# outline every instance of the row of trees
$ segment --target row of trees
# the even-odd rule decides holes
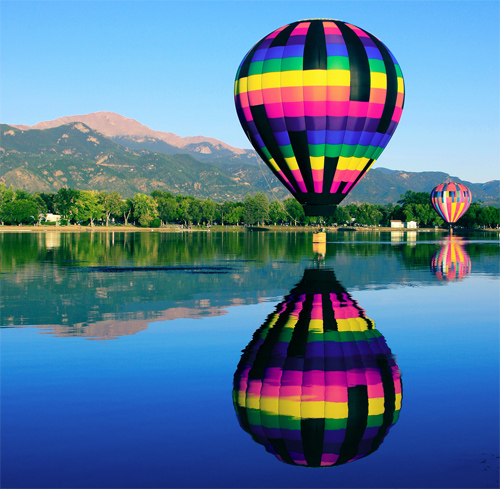
[[[355,224],[365,226],[389,226],[391,220],[416,221],[420,227],[443,226],[444,222],[432,207],[429,193],[408,191],[396,205],[349,204],[337,207],[334,215],[325,219],[305,216],[302,206],[292,197],[282,202],[269,202],[266,194],[258,193],[253,196],[247,195],[243,202],[215,202],[210,199],[204,200],[157,190],[148,195],[140,193],[126,200],[117,192],[89,191],[61,188],[56,193],[28,192],[7,187],[0,182],[0,220],[5,224],[38,223],[43,221],[48,212],[61,215],[61,224],[84,224],[93,226],[98,222],[109,225],[110,221],[136,225],[158,227],[166,223],[174,223],[186,225],[259,225],[268,224],[297,225],[301,224],[310,225],[321,223],[327,225]],[[500,209],[475,202],[457,224],[467,228],[482,227],[497,228],[500,224]]]

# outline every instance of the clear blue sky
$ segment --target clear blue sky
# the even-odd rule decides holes
[[[1,95],[0,122],[15,124],[33,124],[58,117],[107,110],[137,120],[153,129],[189,136],[200,135],[214,137],[236,147],[250,148],[238,121],[233,102],[233,83],[237,68],[244,55],[260,38],[282,25],[304,18],[335,18],[358,25],[380,38],[392,51],[402,67],[406,86],[405,108],[398,130],[375,166],[411,171],[444,171],[465,180],[477,183],[500,178],[499,1],[385,1],[381,0],[365,1],[188,1],[2,1],[1,6]]]

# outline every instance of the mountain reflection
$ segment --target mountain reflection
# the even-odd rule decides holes
[[[438,280],[453,281],[462,279],[471,272],[471,260],[463,245],[462,238],[450,236],[444,243],[440,250],[435,253],[431,262],[431,270],[436,276]]]
[[[402,391],[400,371],[384,338],[375,328],[373,323],[337,280],[332,270],[305,270],[303,278],[256,332],[243,353],[234,377],[233,402],[241,427],[269,452],[285,463],[313,467],[340,465],[366,456],[378,449],[392,425],[397,421],[401,407]]]

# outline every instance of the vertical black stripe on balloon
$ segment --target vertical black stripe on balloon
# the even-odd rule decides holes
[[[263,379],[266,368],[270,366],[272,356],[274,347],[279,340],[281,331],[288,320],[292,311],[293,311],[294,306],[293,302],[288,304],[285,310],[279,316],[276,322],[272,328],[269,329],[269,325],[277,312],[269,316],[264,326],[259,329],[255,336],[257,342],[261,333],[264,329],[268,328],[268,331],[263,343],[259,348],[255,357],[255,359],[248,374],[249,379]]]
[[[313,301],[313,294],[307,294],[303,303],[302,304],[302,309],[299,314],[297,322],[295,325],[293,332],[287,351],[287,357],[292,358],[305,358],[307,344],[307,340],[309,332],[309,326],[311,318]]]
[[[313,20],[311,22],[306,35],[303,58],[303,70],[327,70],[327,59],[326,40],[324,31],[323,22],[319,20]]]
[[[325,157],[324,169],[323,178],[323,194],[329,194],[337,168],[339,157]]]
[[[305,459],[308,467],[317,467],[321,466],[321,460],[323,453],[323,449],[325,426],[325,418],[308,418],[304,419],[301,419],[301,436]]]
[[[344,441],[341,446],[339,456],[336,466],[347,462],[357,455],[360,442],[367,426],[368,408],[368,397],[366,385],[357,385],[352,387],[348,387],[348,414],[346,431]]]
[[[270,48],[275,47],[282,46],[286,46],[288,40],[291,34],[299,22],[294,22],[283,29],[279,32],[273,40],[270,45]]]
[[[330,293],[322,293],[322,304],[323,326],[323,332],[332,331],[338,331],[338,327],[337,322],[334,315],[333,306],[331,299]]]
[[[310,162],[309,146],[307,136],[307,130],[301,131],[288,131],[289,137],[293,151],[295,157],[307,190],[307,192],[314,192],[314,187]]]
[[[396,105],[398,90],[398,83],[396,70],[390,53],[383,43],[373,36],[367,33],[373,41],[381,53],[385,67],[387,78],[387,88],[386,99],[382,115],[378,126],[376,132],[383,134],[387,132],[393,116]]]
[[[297,465],[290,455],[286,447],[286,444],[284,440],[285,439],[277,438],[268,439],[268,440],[274,450],[282,459],[286,463],[293,465]]]
[[[344,39],[348,52],[350,75],[350,101],[361,101],[368,102],[370,97],[371,82],[370,77],[370,68],[367,54],[363,43],[355,32],[343,22],[335,21]]]
[[[377,366],[381,374],[384,397],[384,410],[382,423],[376,435],[373,440],[371,449],[369,453],[371,453],[378,449],[393,422],[395,410],[396,397],[394,381],[390,362],[388,362],[388,358],[386,356],[377,358]]]
[[[299,188],[293,175],[287,164],[275,139],[267,115],[264,105],[253,105],[255,106],[250,106],[250,108],[254,122],[266,148],[269,152],[271,156],[293,186],[298,190]],[[279,179],[283,178],[275,171],[272,171]],[[262,160],[267,161],[265,157]]]

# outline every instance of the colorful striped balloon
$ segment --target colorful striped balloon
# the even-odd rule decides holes
[[[364,312],[337,281],[332,270],[306,270],[302,280],[258,329],[243,353],[234,377],[233,402],[241,427],[281,461],[289,464],[315,467],[339,465],[362,458],[377,450],[390,428],[398,420],[402,399],[402,389],[400,371],[384,338],[374,327],[374,323],[366,317]]]
[[[431,193],[431,203],[440,216],[448,223],[454,223],[463,216],[469,207],[472,199],[471,191],[465,186],[463,184],[451,182],[447,182],[439,185],[434,188]]]
[[[441,248],[433,257],[431,263],[431,270],[439,280],[453,281],[462,279],[467,275],[471,273],[471,259],[463,246],[459,238],[450,237]]]
[[[380,40],[363,29],[337,20],[313,19],[295,22],[278,29],[261,39],[246,55],[237,72],[235,84],[235,104],[240,123],[254,148],[275,175],[304,207],[306,215],[332,215],[336,205],[342,201],[378,158],[390,140],[400,120],[404,102],[404,84],[402,72],[394,56]]]

